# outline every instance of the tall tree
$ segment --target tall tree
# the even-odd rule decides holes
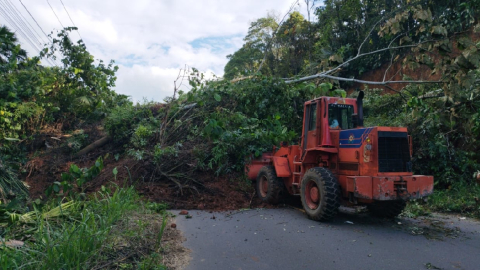
[[[268,58],[272,59],[272,52],[268,50],[268,46],[272,41],[275,31],[278,27],[278,24],[274,15],[269,13],[266,18],[261,18],[251,23],[247,34],[244,40],[245,42],[241,49],[231,55],[226,56],[229,60],[224,69],[224,78],[231,79],[237,76],[241,76],[254,73],[258,68],[263,59],[265,54],[269,54]],[[264,65],[261,71],[263,74],[272,75],[272,65]]]

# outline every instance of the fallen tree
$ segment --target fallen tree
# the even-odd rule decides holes
[[[77,157],[85,155],[94,150],[103,146],[109,142],[110,142],[112,138],[110,135],[107,135],[98,140],[85,147],[79,151],[75,154],[75,157]]]

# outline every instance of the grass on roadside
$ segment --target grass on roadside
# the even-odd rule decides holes
[[[59,202],[51,201],[41,208],[12,220],[8,225],[4,224],[5,230],[2,236],[6,240],[24,240],[25,246],[15,249],[0,244],[0,269],[140,269],[166,269],[162,263],[161,248],[160,242],[168,219],[165,205],[152,203],[144,203],[132,187],[130,188],[117,188],[113,193],[104,188],[102,192],[94,193],[88,201],[69,201],[59,205]],[[61,206],[68,202],[68,210]],[[21,218],[27,214],[29,219]]]
[[[470,217],[480,219],[480,185],[474,183],[458,182],[452,185],[451,185],[449,189],[441,190],[435,190],[433,194],[428,197],[428,201],[426,203],[421,200],[412,201],[408,203],[406,208],[403,213],[404,216],[410,217],[414,217],[428,215],[433,211],[448,213],[458,213]]]

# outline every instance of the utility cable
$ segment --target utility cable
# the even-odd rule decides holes
[[[51,9],[54,14],[62,27],[63,28],[65,28],[61,22],[59,18],[55,12],[53,8],[50,4],[48,0],[47,1],[47,2]]]
[[[49,0],[47,0],[47,2],[51,9],[54,14],[59,22],[63,29],[65,28],[61,22],[59,18],[55,12],[53,8],[49,2]],[[68,33],[65,34],[68,36]]]
[[[38,53],[40,53],[40,49],[38,48],[34,42],[32,42],[30,38],[25,33],[23,29],[19,27],[15,21],[8,13],[5,6],[4,6],[2,2],[0,2],[0,15],[2,15],[11,26],[12,28],[18,36],[24,39],[32,48],[32,49]],[[48,63],[53,66],[54,64],[50,61],[47,60]]]
[[[49,42],[53,42],[53,40],[43,29],[38,22],[33,16],[31,13],[22,1],[23,0],[19,0],[19,1],[24,8],[30,16],[35,23],[45,36]],[[60,66],[60,65],[56,59],[46,57],[52,62],[53,61],[55,66]]]
[[[47,38],[48,39],[51,41],[51,39],[45,32],[41,27],[36,20],[32,15],[27,8],[23,3],[21,0],[19,0],[19,1],[25,9],[29,14],[32,19],[34,20],[37,25],[42,31]]]
[[[10,0],[8,0],[15,9],[16,11],[29,26],[35,33],[38,38],[45,44],[49,43],[45,41],[42,37],[37,31],[23,15],[17,8]]]
[[[0,3],[0,12],[7,21],[13,27],[32,47],[34,49],[40,53],[40,51],[36,46],[24,32],[9,15],[7,12],[5,7],[1,1]]]
[[[83,39],[78,29],[72,19],[62,0],[60,0],[60,1],[64,8],[69,18],[73,25],[73,26],[77,28],[77,30],[76,30],[83,42]]]
[[[8,13],[10,13],[11,18],[23,29],[24,33],[28,35],[28,36],[33,42],[38,43],[41,49],[44,45],[35,35],[30,29],[19,15],[13,8],[11,3],[7,0],[5,0],[4,4]]]
[[[4,10],[9,13],[10,13],[11,19],[16,22],[21,29],[23,29],[24,34],[34,43],[38,43],[40,50],[38,48],[35,44],[35,48],[39,53],[46,44],[42,39],[42,41],[41,42],[38,38],[27,25],[24,20],[20,17],[21,13],[14,10],[14,6],[16,10],[16,7],[9,1],[11,0],[5,0],[4,6],[8,9]],[[57,65],[57,64],[47,57],[46,58],[46,62],[53,66]],[[37,34],[39,37],[38,33]]]
[[[23,21],[15,12],[10,5],[14,5],[13,4],[6,2],[0,2],[0,12],[13,29],[17,31],[19,35],[25,39],[25,41],[31,45],[33,50],[40,54],[41,50],[37,46],[37,41],[41,45],[38,39]],[[46,62],[53,66],[57,65],[50,60],[50,59],[46,58]]]

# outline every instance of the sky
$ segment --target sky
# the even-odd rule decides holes
[[[240,1],[228,0],[138,0],[134,1],[116,0],[0,0],[0,24],[6,24],[10,29],[15,30],[7,16],[24,17],[25,25],[40,42],[48,40],[44,33],[49,34],[65,27],[74,25],[79,28],[79,32],[74,32],[69,36],[75,41],[82,38],[91,54],[107,63],[112,59],[119,67],[115,89],[117,93],[128,95],[135,103],[145,100],[162,101],[165,97],[173,95],[174,81],[183,67],[194,67],[203,72],[221,77],[227,60],[226,56],[233,53],[241,47],[251,22],[272,12],[282,18],[295,0],[244,0]],[[20,43],[32,56],[39,54],[22,34],[17,33]],[[295,9],[306,15],[306,5],[304,1],[299,1]]]

